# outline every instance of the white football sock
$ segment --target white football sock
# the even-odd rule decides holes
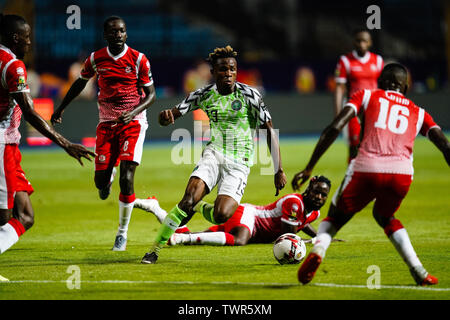
[[[409,237],[407,232],[405,228],[403,228],[398,230],[391,234],[389,238],[392,243],[398,252],[410,269],[414,267],[421,266],[422,265],[412,245]]]
[[[318,231],[315,242],[312,252],[314,252],[318,254],[323,258],[325,255],[326,251],[331,243],[332,239],[337,232],[335,228],[330,221],[322,221],[319,226]]]
[[[224,232],[205,232],[201,233],[189,234],[190,238],[190,243],[193,244],[217,245],[222,245],[222,246],[226,244],[226,237]]]
[[[129,203],[125,203],[119,200],[119,226],[118,230],[117,235],[121,235],[127,238],[127,235],[128,227],[131,217],[132,211],[134,206],[134,202]]]
[[[18,241],[19,237],[16,231],[12,225],[8,223],[6,223],[6,224],[0,227],[0,254],[4,253],[7,250],[11,247]]]

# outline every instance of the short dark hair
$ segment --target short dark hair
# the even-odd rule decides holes
[[[398,89],[403,90],[402,86],[406,86],[403,93],[405,93],[407,89],[408,79],[408,72],[407,68],[403,65],[396,62],[385,65],[378,80],[379,86],[381,89],[388,90],[396,90]]]
[[[382,72],[390,73],[401,72],[407,75],[408,71],[406,67],[402,64],[397,62],[393,62],[384,66]]]
[[[103,29],[105,32],[107,28],[109,23],[116,20],[120,20],[124,22],[125,22],[124,19],[119,16],[118,16],[112,15],[114,16],[111,16],[105,19],[104,23],[103,24]]]
[[[365,32],[369,34],[370,35],[371,35],[370,31],[366,28],[362,27],[356,27],[358,28],[354,28],[352,34],[354,37],[358,34],[362,32]]]
[[[315,175],[317,176],[313,176],[310,180],[308,188],[309,187],[310,187],[315,183],[322,183],[320,182],[326,183],[329,187],[331,190],[331,181],[326,177],[322,175]]]
[[[220,48],[215,48],[213,52],[209,54],[208,58],[205,60],[208,62],[213,66],[219,58],[235,58],[237,57],[237,53],[230,45],[226,45],[228,46]]]
[[[2,38],[2,40],[9,37],[14,33],[18,31],[19,26],[21,26],[28,23],[26,21],[23,17],[20,16],[11,14],[12,15],[4,15],[0,12],[0,35]]]

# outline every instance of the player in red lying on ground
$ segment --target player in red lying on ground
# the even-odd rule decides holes
[[[108,46],[92,53],[86,60],[79,79],[74,82],[59,107],[52,116],[52,123],[61,123],[63,111],[74,98],[78,96],[85,87],[89,79],[96,75],[99,89],[98,102],[100,123],[97,127],[96,138],[95,184],[99,191],[99,196],[103,200],[109,196],[111,186],[115,173],[115,167],[120,164],[119,227],[113,248],[114,251],[126,251],[127,233],[135,198],[134,185],[134,179],[135,171],[141,160],[147,125],[146,109],[156,100],[155,90],[149,61],[145,55],[131,48],[126,45],[127,35],[125,22],[121,17],[113,16],[106,19],[104,23],[104,37]]]
[[[31,29],[29,25],[22,17],[15,15],[0,15],[0,73],[1,77],[0,94],[0,165],[2,169],[0,173],[0,254],[3,253],[16,243],[24,232],[32,227],[34,223],[34,213],[30,198],[33,188],[25,176],[20,164],[21,160],[21,154],[18,147],[21,136],[18,129],[20,124],[22,114],[26,120],[42,134],[64,149],[68,154],[76,159],[83,165],[81,158],[91,159],[96,154],[79,145],[73,144],[57,132],[35,112],[33,102],[27,82],[27,72],[24,64],[21,60],[29,49],[31,45]]]
[[[334,94],[334,116],[336,117],[342,109],[345,103],[344,100],[348,100],[353,94],[359,90],[366,89],[372,90],[377,88],[377,80],[383,68],[383,60],[381,56],[369,51],[372,45],[372,40],[369,31],[364,29],[359,29],[354,32],[354,50],[346,54],[341,56],[338,62],[335,73],[336,88]],[[344,129],[345,135],[347,137],[349,146],[349,155],[348,159],[349,163],[356,155],[360,141],[361,126],[359,117],[353,117]]]
[[[394,215],[408,191],[413,177],[412,153],[415,138],[418,133],[428,137],[443,154],[446,161],[450,166],[450,143],[441,130],[429,114],[404,96],[407,90],[407,69],[400,64],[392,63],[384,68],[379,79],[379,90],[361,90],[354,94],[339,115],[323,132],[305,169],[294,176],[292,183],[294,191],[309,178],[317,162],[335,140],[344,126],[352,118],[359,114],[364,115],[363,136],[357,157],[350,163],[343,182],[333,198],[327,217],[319,225],[317,239],[312,250],[298,271],[298,280],[304,284],[310,282],[324,257],[332,238],[355,214],[363,209],[374,199],[373,216],[385,233],[407,265],[416,283],[420,285],[433,285],[439,281],[425,270],[412,245],[406,230]]]
[[[316,231],[310,224],[320,217],[320,209],[326,202],[332,183],[324,176],[317,176],[312,178],[308,187],[303,194],[289,194],[268,205],[262,206],[250,204],[239,205],[232,217],[223,224],[213,226],[203,232],[192,234],[186,226],[180,227],[169,239],[168,245],[185,244],[219,245],[240,246],[249,243],[271,243],[284,233],[296,233],[301,230],[314,239],[305,242],[315,241]],[[161,223],[168,213],[159,206],[158,202],[155,197],[147,199],[136,199],[135,206],[155,214]]]

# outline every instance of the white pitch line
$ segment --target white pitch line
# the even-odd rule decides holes
[[[182,281],[158,281],[144,280],[140,281],[126,280],[83,280],[79,283],[100,284],[163,284],[186,285],[184,284],[193,285],[236,285],[259,286],[278,286],[282,287],[289,286],[302,286],[298,283],[272,283],[232,282],[204,282]],[[442,292],[446,292],[450,291],[450,288],[436,288],[415,286],[387,285],[380,285],[379,289],[389,289],[412,290]],[[331,283],[313,283],[308,285],[309,286],[325,287],[344,288],[367,289],[369,288],[364,285],[337,284]],[[7,284],[42,283],[67,283],[67,280],[11,280],[7,282],[2,282],[2,284]]]
[[[426,287],[416,286],[386,285],[380,285],[380,289],[397,289],[427,291],[450,291],[450,288],[436,288]],[[357,288],[368,289],[368,287],[364,285],[347,285],[343,284],[323,283],[314,283],[310,285],[324,287],[346,288]]]

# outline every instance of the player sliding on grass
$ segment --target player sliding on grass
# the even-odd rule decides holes
[[[211,139],[203,151],[202,156],[193,171],[188,182],[183,198],[168,214],[159,230],[152,248],[142,259],[142,263],[149,264],[155,263],[161,248],[165,245],[177,227],[186,223],[191,218],[195,211],[201,212],[208,221],[214,224],[221,224],[228,220],[235,212],[243,195],[253,158],[253,144],[254,132],[258,127],[268,129],[267,142],[272,155],[275,171],[274,181],[277,195],[281,189],[285,186],[286,178],[282,168],[278,137],[273,129],[270,114],[266,108],[259,92],[255,89],[242,83],[236,82],[237,68],[236,52],[229,46],[222,48],[216,48],[209,56],[214,83],[189,94],[187,98],[172,109],[162,111],[159,115],[159,123],[164,126],[171,124],[177,119],[192,110],[201,109],[209,115],[211,130]],[[199,201],[217,185],[218,193],[214,205],[209,205]]]
[[[53,123],[61,123],[64,110],[74,98],[78,96],[85,87],[90,78],[97,76],[99,90],[98,103],[100,123],[97,127],[96,137],[95,184],[99,191],[99,196],[103,200],[109,196],[111,186],[115,173],[115,167],[120,163],[119,226],[113,247],[114,251],[126,251],[128,225],[130,221],[135,198],[134,185],[134,177],[136,169],[141,160],[144,140],[147,127],[146,109],[156,100],[155,90],[149,62],[145,55],[131,48],[126,45],[127,35],[125,23],[121,17],[113,16],[106,19],[104,23],[104,37],[107,42],[107,47],[94,52],[86,60],[79,79],[74,82],[60,105],[51,118]]]
[[[298,278],[301,283],[305,284],[310,282],[323,259],[333,237],[353,216],[375,199],[373,210],[374,217],[407,265],[416,283],[420,285],[430,285],[437,284],[438,280],[426,271],[416,254],[405,228],[394,215],[409,190],[413,175],[412,152],[415,138],[418,133],[428,137],[444,155],[446,161],[450,166],[450,143],[429,114],[404,96],[407,90],[407,71],[405,67],[393,62],[384,68],[378,82],[379,90],[361,90],[354,94],[337,117],[323,132],[305,169],[295,175],[292,184],[295,191],[309,178],[317,162],[335,140],[346,123],[355,116],[359,114],[363,115],[363,137],[357,157],[350,163],[343,182],[334,197],[327,216],[319,225],[317,239],[313,248],[298,271]]]
[[[275,202],[264,206],[259,206],[251,204],[241,204],[231,218],[223,224],[213,226],[204,232],[196,233],[190,233],[186,227],[179,229],[169,238],[168,245],[187,244],[242,246],[248,243],[271,243],[284,233],[297,233],[301,231],[314,238],[310,240],[305,240],[305,242],[315,241],[316,231],[310,224],[320,217],[320,209],[326,202],[332,184],[325,176],[316,176],[311,179],[308,188],[301,194],[289,194],[282,197]],[[136,199],[135,206],[153,213],[161,223],[167,215],[167,212],[161,208],[155,198]]]
[[[20,164],[21,156],[18,146],[21,136],[18,129],[20,124],[22,114],[26,120],[42,134],[64,149],[69,155],[75,158],[82,164],[82,157],[90,160],[96,154],[79,145],[73,144],[55,131],[34,111],[33,102],[27,82],[27,74],[25,66],[21,60],[30,47],[31,43],[31,29],[29,25],[22,17],[14,15],[0,15],[0,73],[1,77],[0,94],[0,164],[1,168],[0,173],[0,254],[4,252],[17,242],[20,236],[34,224],[34,213],[29,195],[33,192],[33,188],[25,176]]]

